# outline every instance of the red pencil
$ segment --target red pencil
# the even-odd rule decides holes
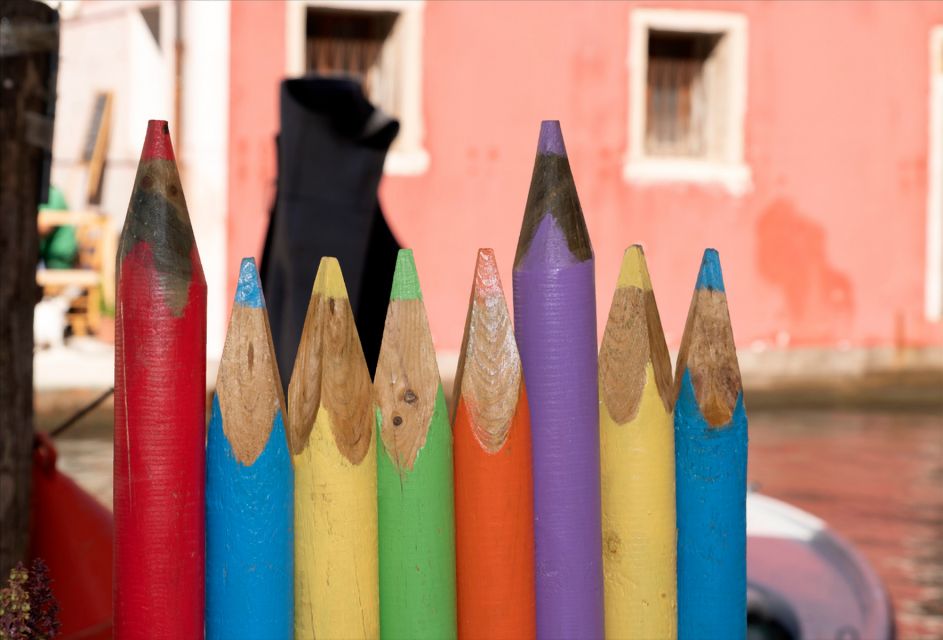
[[[114,633],[120,639],[153,638],[203,638],[204,590],[204,476],[206,285],[177,171],[166,121],[150,121],[118,250],[115,389],[114,516],[115,526]]]
[[[454,392],[458,402],[453,422],[456,537],[456,563],[459,639],[529,639],[536,635],[530,423],[520,360],[493,252],[483,248],[479,253]]]

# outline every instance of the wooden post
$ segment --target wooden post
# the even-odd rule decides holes
[[[452,438],[432,340],[411,249],[399,251],[374,384],[378,405],[378,502],[380,613],[381,634],[385,639],[440,640],[456,637],[456,622]]]
[[[204,637],[204,461],[206,385],[206,285],[173,154],[167,122],[149,121],[144,145],[119,246],[116,323],[114,491],[115,543],[115,635],[123,639],[167,637],[183,640]]]
[[[678,592],[679,638],[712,638],[743,639],[746,633],[746,517],[747,423],[743,402],[741,380],[718,253],[708,248],[703,257],[679,352],[675,380],[676,393],[675,424],[678,541]]]
[[[219,369],[206,448],[206,638],[211,639],[291,638],[293,630],[293,479],[285,427],[283,390],[278,373],[264,299],[254,259],[245,257],[242,261],[232,313]]]
[[[48,160],[52,141],[52,114],[55,101],[55,73],[59,45],[58,12],[43,3],[26,0],[0,0],[0,18],[3,44],[0,59],[3,86],[0,92],[0,583],[5,584],[10,571],[18,561],[25,561],[29,535],[29,513],[33,436],[33,313],[40,294],[36,284],[36,269],[38,258],[37,209],[47,199],[44,168]]]
[[[603,583],[601,561],[598,376],[593,253],[558,121],[543,121],[513,272],[515,327],[530,404],[533,440],[537,631],[539,637],[572,638],[600,638],[603,634]]]
[[[339,264],[335,258],[322,258],[313,287],[289,387],[290,435],[295,475],[295,637],[299,640],[311,638],[376,638],[379,634],[379,609],[377,547],[377,471],[374,392]]]
[[[534,581],[533,504],[531,449],[529,412],[519,356],[493,250],[481,249],[478,254],[459,364],[455,382],[456,407],[453,419],[456,527],[456,560],[459,636],[466,638],[524,639],[536,637]]]
[[[642,247],[634,245],[625,252],[600,351],[599,368],[603,555],[605,586],[606,637],[643,640],[650,638],[671,639],[677,636],[675,472],[671,363]]]

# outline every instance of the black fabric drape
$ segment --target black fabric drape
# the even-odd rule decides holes
[[[377,193],[386,154],[399,129],[399,123],[369,103],[358,83],[348,79],[310,77],[282,81],[280,101],[281,128],[278,138],[278,177],[276,198],[265,243],[261,271],[282,384],[288,385],[317,267],[322,256],[335,256],[341,264],[371,376],[375,370],[396,257],[399,246],[383,216]]]

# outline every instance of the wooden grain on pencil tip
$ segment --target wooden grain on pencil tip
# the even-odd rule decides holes
[[[240,288],[252,289],[241,296],[238,291],[233,308],[217,379],[217,390],[223,421],[223,430],[237,459],[244,465],[251,465],[263,451],[268,441],[276,411],[283,411],[284,401],[281,384],[275,358],[267,313],[261,297],[261,286],[253,259],[247,257],[243,260],[239,283]],[[239,303],[248,296],[257,297],[261,306],[252,306]]]
[[[334,440],[339,452],[352,464],[360,464],[369,449],[374,422],[371,402],[373,390],[340,267],[335,258],[327,257],[322,259],[313,288],[289,388],[289,407],[290,441],[293,454],[297,455],[306,448],[320,407],[328,412]]]
[[[626,251],[601,345],[599,360],[601,395],[612,418],[620,424],[631,421],[637,414],[646,381],[646,365],[651,362],[658,393],[666,409],[670,413],[673,400],[670,357],[668,352],[658,311],[647,268],[641,248],[636,245]]]
[[[480,249],[478,255],[465,329],[455,383],[456,396],[460,395],[470,415],[473,432],[478,441],[487,451],[494,453],[501,449],[505,441],[520,398],[522,376],[520,360],[493,250]]]
[[[377,401],[382,415],[381,438],[387,451],[400,469],[412,470],[417,454],[424,445],[435,406],[436,394],[440,383],[436,359],[425,310],[421,299],[395,299],[390,302],[375,379]]]
[[[679,390],[685,370],[689,371],[699,408],[710,427],[720,427],[729,424],[742,388],[741,379],[727,302],[720,273],[719,259],[716,251],[709,249],[705,253],[698,279],[698,283],[692,299],[679,352],[675,380],[675,391]]]

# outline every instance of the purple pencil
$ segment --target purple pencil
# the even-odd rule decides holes
[[[538,148],[513,270],[515,330],[530,402],[533,450],[537,629],[538,638],[603,638],[603,584],[601,563],[600,482],[594,258],[558,121],[543,121],[541,127]]]

